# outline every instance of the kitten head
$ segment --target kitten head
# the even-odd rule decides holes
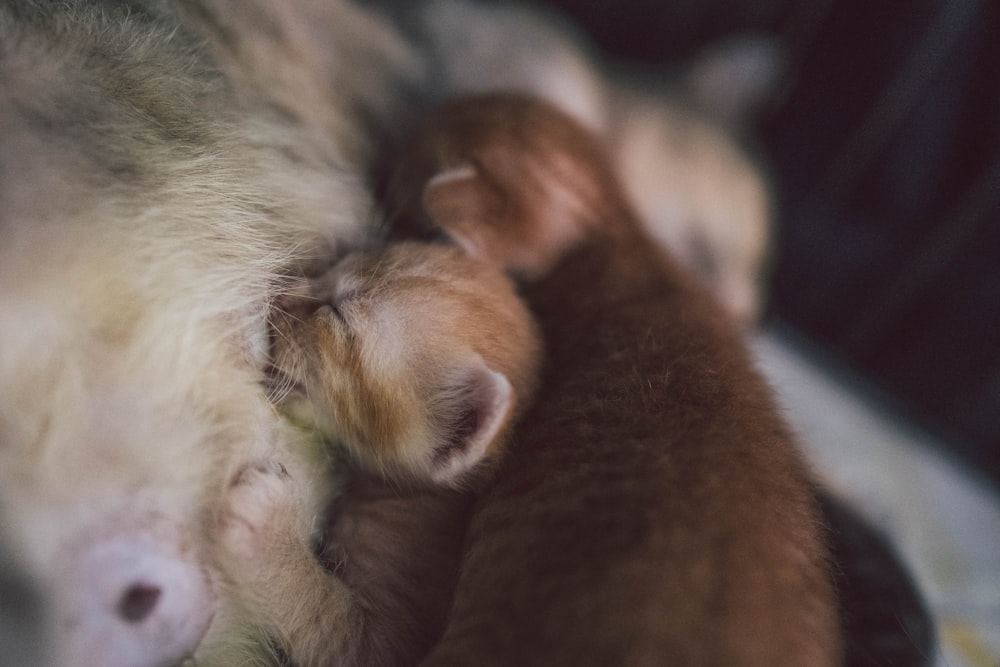
[[[403,161],[389,193],[404,214],[420,206],[433,223],[472,256],[493,263],[522,278],[533,279],[543,275],[586,234],[595,229],[609,230],[629,212],[603,147],[594,135],[568,116],[544,102],[518,95],[487,95],[461,99],[443,107],[429,122]]]
[[[342,442],[364,464],[382,473],[455,484],[483,459],[495,459],[507,427],[533,392],[540,345],[534,322],[508,278],[492,267],[467,257],[457,248],[405,242],[381,250],[350,255],[313,284],[310,295],[284,301],[282,314],[275,317],[274,366],[296,386],[282,401],[289,410],[305,417],[329,436]]]

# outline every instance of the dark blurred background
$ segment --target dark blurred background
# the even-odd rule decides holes
[[[539,0],[571,13],[605,51],[619,58],[667,66],[734,32],[758,31],[780,36],[790,52],[788,86],[755,128],[775,175],[780,203],[776,253],[770,291],[769,317],[788,325],[871,381],[899,413],[936,435],[970,465],[1000,484],[1000,38],[1000,4],[992,0],[910,0],[896,3],[865,0]]]

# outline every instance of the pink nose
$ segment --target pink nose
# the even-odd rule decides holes
[[[99,665],[106,667],[169,667],[193,654],[205,633],[214,613],[215,597],[211,581],[196,561],[163,536],[139,533],[118,535],[94,541],[76,554],[62,583],[64,590],[56,591],[57,632],[61,666],[76,667]]]

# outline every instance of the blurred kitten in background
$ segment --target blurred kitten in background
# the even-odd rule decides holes
[[[754,118],[775,99],[783,82],[786,56],[777,39],[762,35],[740,35],[709,46],[684,65],[668,69],[611,63],[564,17],[520,4],[482,5],[455,0],[438,0],[420,4],[418,24],[438,72],[441,90],[481,93],[513,90],[538,96],[565,110],[604,139],[626,191],[653,239],[669,247],[674,256],[693,270],[738,320],[749,327],[759,319],[766,297],[764,293],[774,203],[768,178],[758,159],[748,151],[744,141]]]

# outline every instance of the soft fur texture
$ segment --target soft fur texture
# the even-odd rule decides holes
[[[265,108],[237,106],[231,87],[170,12],[55,3],[7,3],[0,11],[0,133],[0,304],[0,490],[5,527],[21,561],[52,597],[53,622],[62,628],[54,659],[59,665],[133,664],[123,645],[140,642],[136,651],[150,660],[179,659],[194,649],[213,614],[221,635],[241,606],[211,552],[230,481],[248,461],[275,455],[295,440],[269,403],[261,384],[269,303],[291,273],[367,231],[368,198],[329,142],[317,145],[309,128],[281,122]],[[124,542],[122,558],[162,557],[177,565],[161,584],[191,591],[186,600],[163,596],[164,619],[149,617],[149,629],[105,622],[102,597],[128,594],[130,581],[113,582],[98,554]],[[185,617],[192,625],[167,632],[155,628],[161,621],[172,628]],[[133,572],[137,582],[155,583],[156,573]],[[307,531],[312,518],[304,512],[299,521]]]
[[[807,471],[762,379],[757,375],[730,318],[670,258],[657,251],[636,219],[598,142],[567,116],[529,98],[492,96],[448,104],[423,131],[396,187],[405,211],[424,206],[431,220],[475,255],[531,280],[526,296],[540,319],[549,362],[538,401],[519,431],[514,448],[472,518],[455,601],[443,639],[422,665],[464,665],[471,654],[486,665],[837,665],[841,656],[837,607]]]
[[[280,400],[289,410],[310,413],[305,417],[329,439],[343,444],[373,471],[384,476],[460,485],[474,467],[499,455],[508,427],[533,397],[540,349],[534,322],[505,273],[468,258],[455,248],[410,242],[347,256],[325,275],[312,280],[309,292],[296,301],[284,301],[286,316],[275,319],[273,365],[294,385]]]
[[[269,557],[259,540],[290,504],[298,520],[280,528],[295,545],[317,538],[319,519],[335,486],[310,436],[288,426],[271,403],[264,378],[271,306],[300,278],[332,264],[347,249],[375,234],[370,195],[381,151],[429,104],[466,85],[441,64],[466,62],[463,47],[446,43],[443,33],[460,33],[435,12],[472,12],[460,20],[484,26],[486,16],[459,2],[430,2],[417,9],[423,29],[409,42],[378,13],[343,0],[136,0],[132,2],[11,0],[0,7],[0,445],[0,523],[13,560],[29,572],[47,599],[56,665],[161,665],[195,653],[202,665],[274,662],[267,635],[291,624],[254,593],[254,559]],[[427,646],[437,630],[448,575],[422,576],[424,564],[395,557],[409,548],[453,567],[462,526],[451,523],[468,500],[432,494],[410,504],[375,497],[375,512],[347,486],[335,511],[357,508],[331,531],[360,540],[329,547],[347,559],[340,574],[355,596],[344,601],[370,610],[336,629],[374,661],[400,654],[390,638],[401,632],[401,644]],[[572,53],[570,70],[593,67],[561,29],[552,29],[553,50],[537,66],[560,72],[561,53]],[[490,58],[478,82],[518,88],[531,71],[495,78],[506,52]],[[299,580],[264,582],[290,598],[310,593]],[[494,27],[512,40],[523,17]],[[351,554],[388,553],[381,568]],[[364,619],[384,621],[371,637]],[[317,566],[317,580],[330,574]]]

